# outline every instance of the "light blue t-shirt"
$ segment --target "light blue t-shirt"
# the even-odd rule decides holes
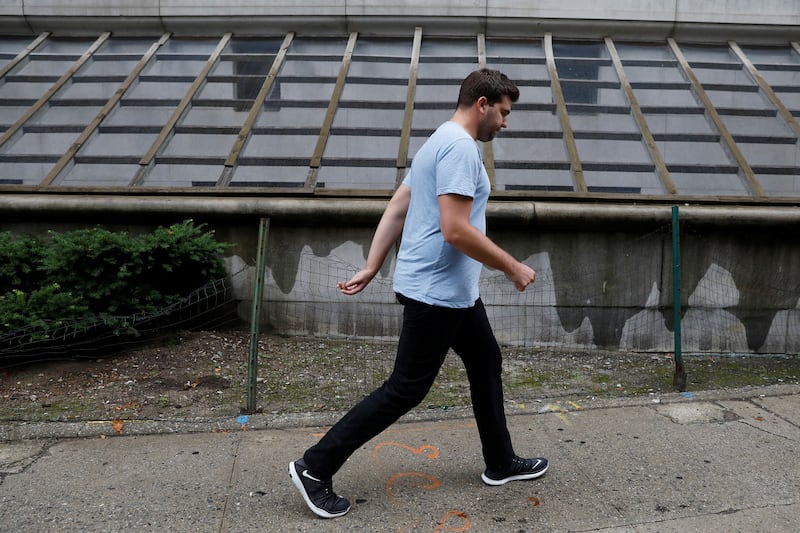
[[[439,195],[452,193],[472,198],[471,224],[486,234],[485,212],[490,190],[490,182],[483,164],[480,148],[474,139],[459,125],[453,122],[446,122],[437,129],[415,155],[409,172],[403,181],[411,190],[411,198],[404,226],[394,279],[394,290],[406,297],[432,305],[456,308],[472,307],[478,298],[478,285],[482,264],[459,251],[444,241],[440,226]]]

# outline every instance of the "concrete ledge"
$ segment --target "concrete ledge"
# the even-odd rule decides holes
[[[616,20],[639,21],[670,21],[674,19],[679,11],[678,0],[539,0],[532,2],[521,0],[487,0],[487,12],[493,16],[512,18],[561,19]]]
[[[353,31],[372,33],[404,34],[421,24],[429,35],[463,35],[481,32],[489,35],[536,36],[548,31],[564,36],[633,38],[650,40],[671,36],[720,42],[746,33],[746,41],[777,42],[795,37],[800,15],[794,0],[617,0],[541,0],[533,4],[525,0],[410,0],[385,2],[380,0],[281,0],[258,2],[243,0],[77,0],[69,2],[49,0],[6,0],[0,4],[0,30],[7,33],[25,34],[51,31],[57,34],[88,34],[111,30],[121,34],[168,31],[179,33],[219,33],[232,30],[238,34],[263,35],[293,30],[308,33],[329,33]]]
[[[216,197],[211,201],[205,197],[155,196],[0,194],[0,222],[7,218],[14,222],[63,218],[76,222],[84,218],[94,220],[105,216],[117,220],[121,217],[170,217],[252,218],[263,217],[312,224],[321,222],[327,224],[374,224],[380,217],[388,201],[381,199]],[[486,215],[492,223],[500,225],[592,228],[660,226],[671,221],[671,204],[659,205],[597,204],[569,202],[511,201],[490,201]],[[681,206],[681,221],[700,226],[730,228],[797,228],[800,224],[800,209],[794,206]]]
[[[97,37],[101,32],[110,31],[117,36],[157,36],[165,32],[162,19],[158,17],[99,16],[88,19],[81,17],[47,16],[29,16],[24,19],[26,27],[34,34],[39,34],[43,32],[51,32],[55,36],[64,36]],[[16,34],[23,33],[17,28],[6,30],[6,34]],[[0,29],[3,29],[3,22],[0,18]]]
[[[22,3],[23,15],[28,16],[79,17],[90,16],[88,17],[158,17],[162,0],[72,0],[68,2],[57,0],[24,0]]]

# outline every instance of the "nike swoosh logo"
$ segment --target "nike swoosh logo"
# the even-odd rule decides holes
[[[303,470],[301,475],[307,478],[317,482],[321,482],[321,480],[316,478],[311,475],[310,475],[308,470]]]

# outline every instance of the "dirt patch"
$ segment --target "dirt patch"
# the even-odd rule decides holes
[[[0,421],[51,421],[155,419],[238,416],[247,404],[249,330],[183,332],[141,349],[92,360],[54,361],[0,370]],[[258,348],[257,398],[260,411],[273,413],[336,411],[345,410],[381,383],[391,370],[395,347],[393,343],[274,336],[261,336]],[[508,348],[504,350],[504,379],[507,401],[523,403],[552,398],[579,398],[651,396],[673,391],[674,362],[669,354],[635,354],[592,350],[584,352],[556,352],[534,349]],[[685,356],[690,391],[800,383],[800,357],[775,357]],[[470,404],[466,375],[456,355],[450,354],[434,387],[418,409],[446,409]]]

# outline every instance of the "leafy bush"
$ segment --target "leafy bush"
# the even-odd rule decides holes
[[[66,320],[84,319],[110,321],[110,317],[157,312],[211,281],[226,276],[222,255],[228,244],[216,242],[213,233],[189,220],[133,238],[126,232],[113,232],[100,228],[86,229],[60,233],[51,232],[44,239],[0,233],[0,330],[10,331],[29,326],[51,329],[60,325]]]
[[[72,322],[81,318],[93,320],[81,298],[67,291],[63,291],[58,284],[51,284],[28,293],[15,289],[5,294],[0,296],[0,323],[4,330],[12,331],[31,326],[38,329],[47,330],[59,327],[68,321]]]
[[[214,239],[213,233],[202,232],[202,228],[185,222],[168,228],[159,228],[151,234],[142,236],[142,267],[141,283],[138,287],[137,296],[145,308],[159,308],[172,303],[212,280],[224,277],[226,273],[221,257],[227,245],[218,243]],[[167,285],[163,280],[170,280]]]
[[[126,233],[114,232],[98,228],[61,233],[50,232],[49,246],[43,255],[41,269],[46,275],[46,281],[68,287],[81,296],[90,310],[97,315],[104,312],[114,315],[122,315],[135,313],[140,304],[133,298],[138,275],[141,271],[141,245],[139,239],[132,239]]]
[[[0,294],[4,294],[13,287],[23,291],[28,291],[40,287],[43,281],[43,276],[38,270],[44,248],[40,240],[30,236],[24,235],[17,237],[12,236],[9,232],[0,232]]]

